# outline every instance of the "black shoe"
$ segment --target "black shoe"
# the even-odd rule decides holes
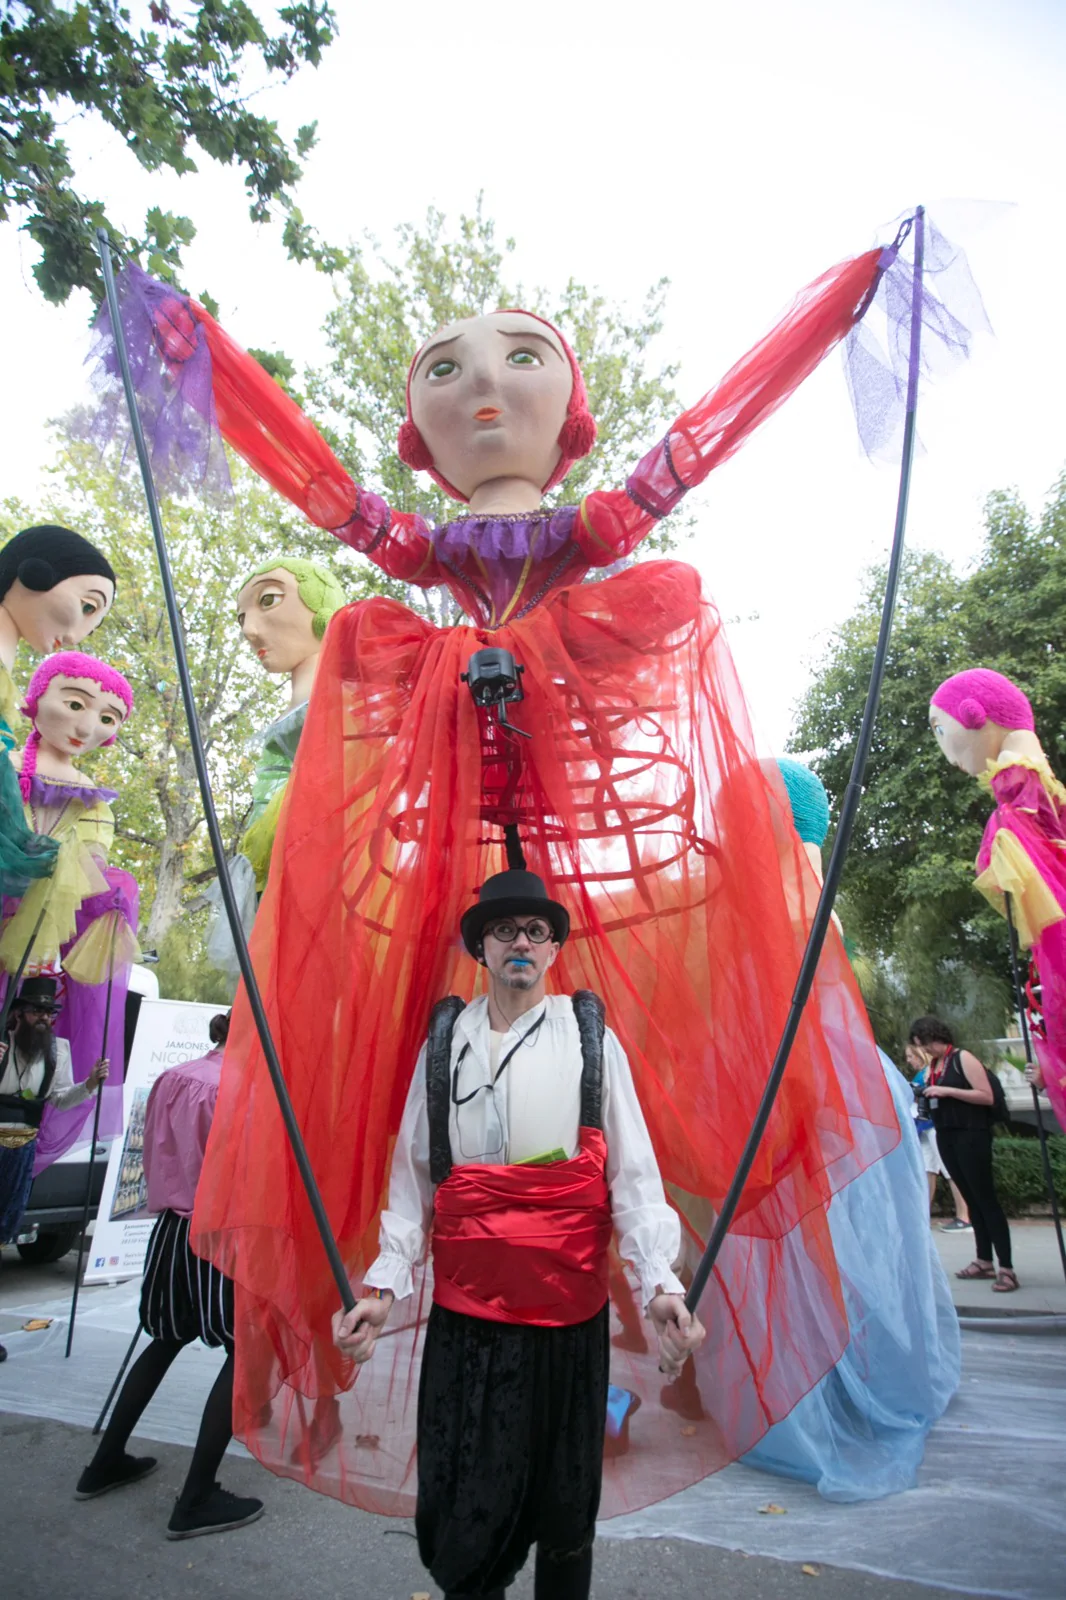
[[[75,1499],[88,1500],[144,1478],[154,1471],[158,1464],[157,1459],[150,1457],[134,1457],[124,1454],[115,1461],[92,1462],[81,1474],[75,1490]]]
[[[264,1512],[264,1503],[255,1497],[240,1497],[224,1490],[217,1482],[208,1494],[188,1507],[183,1507],[180,1500],[176,1504],[167,1528],[167,1538],[171,1540],[185,1539],[238,1528],[257,1520]]]
[[[8,1352],[4,1346],[0,1343],[0,1362],[6,1361]]]

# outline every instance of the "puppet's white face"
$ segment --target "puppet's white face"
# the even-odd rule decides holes
[[[242,587],[237,599],[237,620],[243,634],[265,671],[269,673],[291,673],[311,656],[321,652],[322,644],[313,631],[314,614],[300,597],[297,578],[285,568],[279,567],[251,579]]]
[[[114,600],[114,583],[108,578],[96,574],[66,578],[48,590],[41,592],[28,589],[18,580],[12,584],[3,602],[21,636],[35,653],[44,655],[75,648],[87,638],[106,616]]]
[[[60,675],[51,680],[39,699],[34,722],[43,743],[70,760],[75,760],[89,751],[99,748],[115,736],[127,717],[127,709],[121,698],[91,679]]]
[[[999,755],[1007,730],[988,720],[982,728],[973,730],[965,727],[955,718],[935,704],[931,704],[929,713],[931,729],[943,754],[950,763],[972,777],[980,776],[989,762]]]
[[[562,455],[557,441],[564,423],[573,385],[570,364],[559,340],[545,324],[522,312],[505,312],[464,320],[441,329],[422,351],[411,380],[411,413],[438,471],[468,498],[485,485],[501,479],[523,480],[539,488],[549,480]]]

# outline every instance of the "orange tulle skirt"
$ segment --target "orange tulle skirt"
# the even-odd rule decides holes
[[[737,1163],[787,1014],[811,913],[813,880],[775,768],[760,761],[719,618],[689,566],[655,561],[594,584],[564,588],[513,626],[439,628],[383,597],[352,605],[332,618],[253,936],[253,955],[290,1092],[333,1227],[354,1283],[374,1258],[394,1139],[432,1005],[446,993],[477,993],[481,971],[462,950],[458,922],[483,879],[505,865],[499,821],[518,817],[529,865],[570,908],[574,930],[552,971],[557,990],[594,989],[629,1058],[669,1196],[682,1216],[686,1269],[694,1264]],[[645,1350],[630,1277],[616,1260],[611,1285],[618,1321],[612,1381],[641,1395],[625,1452],[609,1460],[602,1515],[638,1507],[684,1487],[748,1450],[835,1362],[849,1338],[825,1215],[830,1196],[898,1142],[899,1126],[843,948],[832,932],[771,1123],[700,1313],[709,1329],[680,1408],[662,1395],[655,1349]],[[411,1300],[397,1306],[372,1361],[357,1374],[330,1342],[337,1296],[287,1142],[246,1002],[238,999],[194,1222],[195,1247],[237,1281],[236,1431],[265,1465],[372,1510],[409,1514],[413,1507],[416,1387],[428,1268]],[[472,652],[487,644],[509,648],[526,670],[514,718],[531,736],[515,759],[460,681]]]

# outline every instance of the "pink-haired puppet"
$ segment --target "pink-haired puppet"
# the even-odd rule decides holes
[[[38,833],[58,839],[60,847],[53,876],[32,886],[4,925],[0,941],[0,966],[11,975],[26,956],[25,972],[61,974],[62,1011],[55,1033],[70,1040],[74,1082],[84,1081],[101,1055],[122,1067],[125,1003],[130,963],[137,959],[138,888],[130,874],[107,863],[115,828],[111,806],[116,792],[98,785],[74,764],[92,750],[112,744],[133,707],[132,689],[123,675],[106,663],[78,651],[65,651],[44,659],[31,678],[22,710],[34,725],[22,753],[12,753],[29,825]],[[77,1140],[92,1101],[67,1112],[47,1108],[37,1142],[35,1170],[41,1170]],[[101,1108],[101,1134],[121,1129],[121,1070],[110,1077]],[[112,992],[106,1047],[103,1035],[109,978]]]
[[[1043,1029],[1035,1034],[1039,1064],[1036,1086],[1045,1088],[1060,1125],[1066,1130],[1066,788],[1055,778],[1035,732],[1032,708],[1025,694],[1008,678],[990,669],[976,668],[955,675],[937,687],[930,705],[930,724],[946,758],[989,789],[997,805],[986,826],[977,860],[977,886],[996,908],[1005,913],[1004,894],[1011,895],[1011,908],[1020,943],[1031,951],[1042,989]]]

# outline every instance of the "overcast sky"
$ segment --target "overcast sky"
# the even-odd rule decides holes
[[[966,564],[979,549],[982,500],[991,489],[1016,486],[1035,510],[1066,463],[1066,324],[1060,299],[1066,264],[1066,7],[1058,0],[754,0],[675,0],[669,5],[547,0],[496,7],[410,0],[402,7],[338,0],[342,34],[319,68],[256,100],[288,132],[317,117],[320,136],[297,197],[308,219],[334,240],[421,219],[430,203],[454,216],[484,190],[486,211],[518,245],[513,277],[554,287],[572,276],[632,305],[660,274],[672,279],[660,355],[681,360],[680,393],[694,400],[768,327],[795,291],[828,265],[889,236],[891,219],[920,201],[967,249],[996,337],[979,341],[973,361],[928,396],[919,419],[925,449],[913,477],[909,539]],[[888,548],[897,474],[860,456],[839,361],[832,357],[777,417],[699,491],[699,532],[686,551],[727,616],[743,618],[729,630],[758,726],[775,747],[788,737],[792,707],[831,631],[855,605],[863,569]],[[200,232],[187,257],[187,281],[216,295],[224,324],[243,343],[283,349],[301,363],[322,358],[320,327],[332,293],[327,279],[285,262],[278,229],[249,224],[240,179],[205,160],[196,178],[148,177],[104,129],[70,127],[82,190],[103,197],[116,220],[135,230],[148,203],[191,214]],[[83,398],[88,298],[79,294],[62,310],[45,305],[32,286],[33,247],[9,225],[0,230],[0,281],[7,308],[8,379],[0,396],[5,457],[0,493],[33,497],[50,454],[45,421]],[[987,213],[958,201],[1010,202]]]

